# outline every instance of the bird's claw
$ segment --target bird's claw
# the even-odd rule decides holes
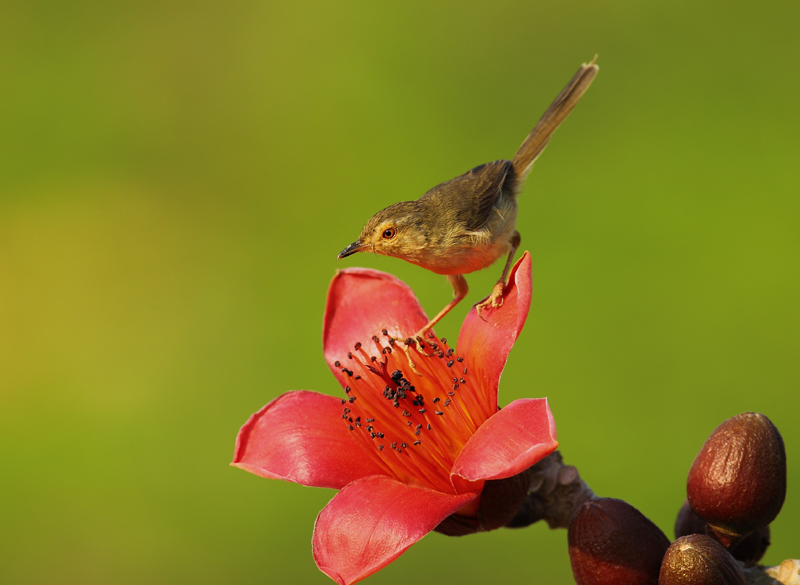
[[[425,331],[421,331],[412,337],[405,339],[393,338],[394,341],[402,343],[402,348],[409,363],[410,368],[419,376],[424,375],[417,371],[416,366],[411,356],[410,349],[412,344],[415,346],[418,353],[425,357],[434,357],[436,354],[427,354],[423,348],[424,343],[422,335],[426,333]]]
[[[489,307],[494,308],[498,308],[502,306],[504,301],[503,296],[505,287],[503,282],[497,282],[492,293],[485,299],[481,302],[475,305],[476,311],[478,315],[483,321],[488,322],[483,316],[481,311]]]

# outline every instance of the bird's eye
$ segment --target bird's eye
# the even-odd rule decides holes
[[[382,237],[385,239],[392,239],[395,235],[397,230],[393,227],[387,229],[383,232]]]

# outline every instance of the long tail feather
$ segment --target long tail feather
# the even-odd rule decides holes
[[[595,63],[596,57],[588,64],[583,64],[571,80],[556,98],[524,141],[512,160],[519,181],[523,182],[534,162],[547,145],[553,133],[566,118],[591,84],[599,69]]]

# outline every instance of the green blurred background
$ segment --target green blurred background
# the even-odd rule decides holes
[[[487,161],[509,157],[581,62],[599,54],[600,75],[537,164],[520,199],[519,229],[533,258],[534,290],[532,311],[501,382],[501,405],[521,397],[548,396],[557,420],[562,451],[599,495],[623,498],[643,511],[671,537],[674,517],[685,496],[685,475],[702,442],[721,421],[747,409],[767,413],[783,433],[790,462],[789,492],[765,560],[771,564],[799,554],[800,494],[793,471],[798,460],[800,385],[800,115],[797,110],[800,4],[794,1],[631,2],[413,1],[391,2],[3,2],[0,12],[0,580],[4,583],[329,583],[313,564],[310,543],[314,518],[334,492],[261,479],[229,466],[237,429],[260,406],[290,388],[340,393],[321,356],[321,321],[327,285],[336,269],[355,264],[390,271],[412,285],[431,315],[451,297],[445,279],[397,260],[366,255],[335,261],[372,213]],[[452,539],[433,533],[369,580],[373,583],[571,582],[565,533],[540,526]],[[470,276],[471,296],[437,330],[453,339],[469,306],[489,293],[501,266]]]

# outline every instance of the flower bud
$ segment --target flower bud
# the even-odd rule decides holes
[[[662,558],[669,545],[669,540],[660,529],[635,508],[622,500],[609,498],[599,498],[585,502],[577,511],[568,530],[569,555],[575,581],[579,585],[652,585],[657,582]]]
[[[658,585],[746,585],[745,576],[742,570],[727,550],[718,542],[709,536],[697,534],[679,537],[669,548],[664,556],[658,580]]]
[[[680,510],[676,519],[674,530],[676,538],[693,534],[706,534],[707,523],[698,516],[692,509],[687,499]]]
[[[732,548],[728,548],[734,559],[744,562],[746,566],[753,566],[762,558],[770,544],[770,527],[767,526],[751,533]],[[709,534],[711,530],[707,523],[700,518],[692,509],[688,501],[685,501],[677,517],[675,527],[675,534],[676,538],[693,534]]]
[[[774,520],[782,506],[786,491],[786,459],[783,441],[777,429],[765,415],[747,412],[725,421],[712,433],[695,459],[689,473],[687,485],[688,500],[699,517],[709,524],[720,541],[727,546],[735,544],[748,534],[766,526]]]

